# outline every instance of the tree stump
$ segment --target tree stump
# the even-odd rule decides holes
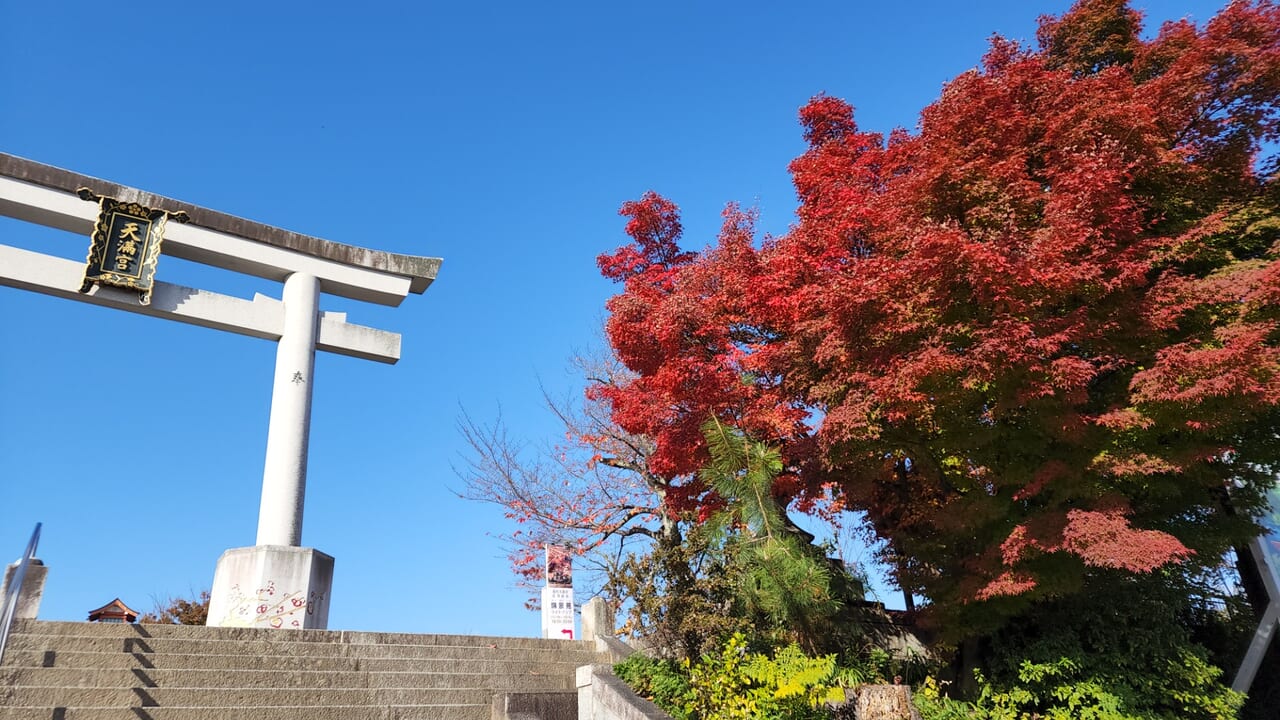
[[[884,685],[863,685],[857,689],[854,704],[854,717],[858,720],[921,720],[911,701],[910,687],[906,685]]]

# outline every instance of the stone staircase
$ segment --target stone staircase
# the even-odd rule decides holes
[[[100,624],[17,620],[0,671],[0,720],[417,720],[489,720],[497,693],[573,693],[576,667],[610,661],[585,641],[308,630],[268,630],[166,625]]]

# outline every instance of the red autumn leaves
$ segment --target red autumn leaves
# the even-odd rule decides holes
[[[593,387],[623,429],[655,439],[649,470],[666,477],[691,475],[707,459],[700,426],[713,416],[781,448],[786,466],[774,493],[803,504],[821,500],[866,513],[904,587],[939,602],[960,602],[1069,586],[1096,567],[1142,572],[1204,552],[1217,553],[1240,527],[1223,518],[1220,489],[1228,482],[1279,459],[1243,440],[1275,415],[1280,398],[1280,255],[1276,192],[1256,161],[1259,148],[1276,139],[1280,70],[1280,11],[1270,2],[1235,2],[1201,29],[1185,22],[1167,25],[1150,42],[1139,39],[1139,18],[1118,1],[1094,0],[1041,23],[1039,50],[996,39],[980,68],[956,78],[922,114],[917,132],[882,135],[859,131],[847,102],[819,95],[799,112],[808,150],[790,165],[800,202],[797,224],[784,236],[756,241],[753,213],[729,206],[717,243],[698,254],[681,251],[678,210],[653,192],[622,207],[633,243],[600,258],[601,270],[624,287],[609,303],[608,336],[617,356],[637,377],[624,384]],[[667,501],[693,508],[716,500],[691,482]]]

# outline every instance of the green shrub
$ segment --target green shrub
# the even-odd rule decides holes
[[[1234,720],[1243,697],[1216,683],[1220,671],[1191,652],[1185,652],[1180,663],[1170,662],[1162,668],[1153,668],[1150,676],[1121,680],[1105,674],[1086,672],[1080,663],[1065,657],[1049,662],[1022,661],[1016,682],[995,685],[978,673],[980,695],[974,704],[943,697],[938,681],[928,677],[912,696],[923,720],[1183,720],[1194,718],[1209,720]],[[1169,695],[1162,708],[1142,703],[1132,687],[1131,682],[1150,684],[1157,674],[1164,676],[1160,687]]]
[[[614,666],[614,673],[639,695],[649,699],[677,720],[688,720],[689,716],[686,707],[690,698],[690,690],[687,672],[675,661],[650,658],[640,653],[636,653]]]
[[[1034,663],[1024,660],[1019,675],[1019,683],[1007,688],[996,689],[978,676],[983,689],[977,704],[982,717],[992,720],[1019,720],[1030,717],[1042,717],[1048,720],[1139,720],[1138,716],[1132,716],[1122,711],[1123,703],[1121,698],[1095,679],[1080,677],[1078,665],[1066,657],[1052,663]]]
[[[677,720],[824,720],[827,716],[822,704],[844,698],[843,689],[836,683],[842,674],[833,655],[811,658],[793,644],[778,650],[772,655],[749,652],[745,637],[740,633],[732,636],[718,651],[706,654],[695,663],[656,660],[637,654],[615,666],[615,673],[641,695],[649,698]]]
[[[1158,576],[1134,577],[1099,572],[1094,578],[1094,592],[1042,603],[1026,619],[1011,624],[993,637],[989,679],[984,682],[978,704],[995,720],[1040,714],[1043,718],[1082,718],[1086,720],[1234,720],[1244,698],[1221,682],[1221,670],[1208,661],[1205,649],[1193,642],[1180,610],[1187,605],[1188,590]]]
[[[747,651],[744,635],[734,634],[718,654],[704,655],[697,664],[690,666],[690,716],[698,720],[820,720],[826,716],[821,703],[844,698],[842,689],[831,683],[836,668],[834,655],[815,658],[808,657],[794,644],[777,651],[773,657]]]
[[[977,711],[972,704],[946,697],[942,692],[941,684],[933,676],[928,676],[916,689],[912,696],[913,702],[920,714],[922,720],[968,720],[978,717]]]

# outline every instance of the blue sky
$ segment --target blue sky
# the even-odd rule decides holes
[[[711,243],[726,201],[759,206],[762,232],[785,233],[796,204],[785,165],[803,149],[795,110],[819,91],[849,100],[866,129],[910,128],[947,79],[977,64],[991,33],[1031,41],[1038,14],[1062,12],[1066,1],[986,2],[325,3],[11,2],[0,4],[0,147],[3,151],[295,231],[371,248],[445,258],[438,281],[425,293],[390,309],[325,296],[321,308],[349,312],[350,321],[403,333],[403,359],[394,367],[322,354],[317,359],[304,543],[337,557],[330,628],[536,636],[540,619],[525,609],[496,538],[504,522],[498,509],[457,499],[454,470],[466,448],[455,427],[461,407],[482,422],[501,414],[514,434],[536,442],[559,435],[554,419],[542,408],[539,383],[559,397],[578,392],[567,359],[594,344],[612,286],[597,275],[594,258],[625,241],[617,206],[653,188],[682,206],[688,248]],[[0,287],[0,558],[17,557],[35,521],[45,523],[40,555],[51,568],[40,617],[75,620],[116,596],[144,611],[159,597],[207,589],[221,551],[254,542],[275,348],[270,343]],[[259,291],[279,298],[280,286],[162,257],[157,278],[244,297]],[[0,242],[82,260],[89,239],[0,218]],[[95,390],[127,361],[145,367],[144,399],[134,407],[116,407]],[[1174,17],[1206,21],[1221,3],[1186,0],[1136,0],[1151,24]],[[121,438],[134,452],[120,462]]]

